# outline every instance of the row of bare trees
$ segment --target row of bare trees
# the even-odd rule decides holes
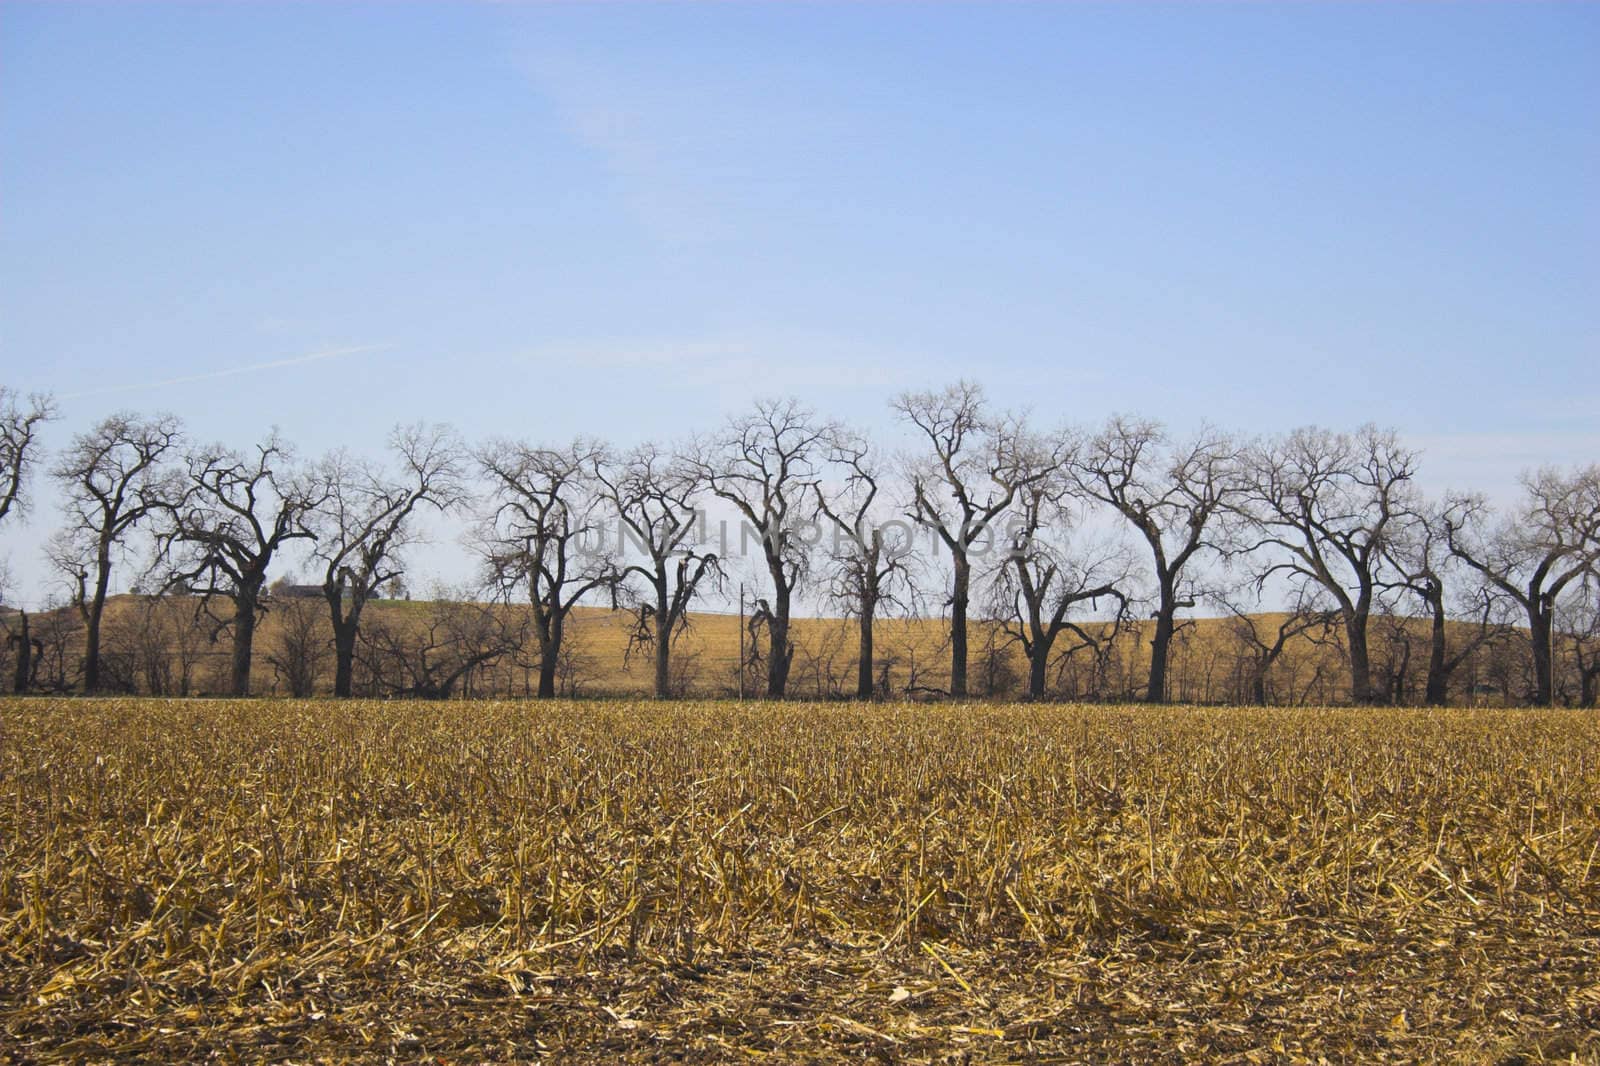
[[[939,689],[957,699],[972,694],[973,632],[979,622],[991,671],[997,640],[1027,662],[1027,695],[1043,699],[1068,669],[1108,670],[1131,627],[1148,639],[1139,694],[1151,703],[1171,699],[1174,645],[1199,609],[1233,618],[1257,696],[1287,646],[1314,637],[1337,651],[1352,702],[1394,699],[1395,675],[1412,672],[1409,637],[1404,665],[1374,661],[1374,619],[1425,619],[1425,700],[1442,704],[1461,665],[1494,641],[1524,641],[1532,670],[1527,700],[1548,705],[1557,698],[1558,639],[1568,642],[1582,701],[1593,703],[1600,672],[1593,634],[1600,605],[1600,465],[1528,473],[1519,505],[1499,513],[1479,494],[1425,495],[1416,483],[1418,456],[1391,431],[1306,429],[1250,440],[1209,427],[1180,439],[1155,422],[1119,417],[1093,429],[1041,427],[1024,416],[994,409],[978,384],[961,382],[940,390],[901,394],[890,408],[912,444],[897,454],[791,400],[767,401],[673,447],[649,443],[623,452],[590,438],[556,446],[498,439],[471,448],[446,427],[397,428],[382,463],[341,451],[308,463],[276,434],[248,450],[190,444],[177,418],[117,413],[73,438],[47,466],[66,520],[47,552],[83,625],[81,689],[101,690],[104,610],[120,569],[147,591],[183,590],[197,603],[212,639],[231,639],[230,692],[249,693],[257,624],[270,603],[268,576],[294,550],[313,562],[330,631],[335,695],[351,695],[360,659],[411,679],[402,690],[437,696],[509,650],[507,641],[466,640],[473,618],[437,620],[480,652],[446,669],[397,637],[364,627],[366,605],[402,579],[425,512],[456,513],[471,520],[464,540],[481,564],[482,588],[523,616],[539,696],[555,695],[574,609],[595,602],[631,612],[629,651],[649,651],[657,696],[673,691],[674,650],[696,603],[721,602],[735,558],[719,512],[734,519],[761,587],[750,633],[768,697],[786,696],[795,662],[794,615],[802,595],[855,624],[855,695],[879,693],[875,625],[882,616],[936,613],[944,620],[949,669]],[[55,404],[0,390],[0,522],[28,503],[29,475]],[[21,614],[11,636],[23,685],[38,645]],[[294,691],[308,685],[303,653],[273,664]],[[1263,604],[1282,607],[1269,624],[1260,615]]]

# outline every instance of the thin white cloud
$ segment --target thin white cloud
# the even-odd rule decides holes
[[[1440,492],[1470,489],[1483,492],[1498,503],[1507,504],[1520,497],[1520,474],[1547,465],[1562,467],[1600,461],[1600,431],[1538,431],[1523,432],[1476,432],[1433,434],[1403,434],[1407,443],[1422,450],[1422,483],[1431,491]]]
[[[960,376],[978,376],[982,368],[965,366],[940,355],[905,351],[855,339],[805,331],[779,330],[704,338],[630,340],[610,338],[536,349],[524,357],[539,363],[574,363],[590,368],[638,374],[641,389],[664,383],[727,390],[736,397],[822,389],[871,389],[891,391],[939,385]]]
[[[712,98],[658,70],[649,84],[640,84],[639,74],[606,59],[538,48],[523,58],[524,73],[567,135],[595,157],[615,182],[618,193],[638,223],[657,240],[670,246],[692,246],[727,238],[736,231],[724,217],[715,184],[704,165],[707,147],[732,134],[727,119]]]
[[[330,349],[282,359],[148,382],[126,384],[64,394],[61,398],[67,400],[116,394],[160,388],[205,381],[374,352],[392,350],[393,344],[371,344]]]
[[[1511,431],[1482,431],[1407,435],[1409,442],[1429,450],[1457,455],[1464,459],[1479,460],[1486,459],[1527,462],[1534,464],[1575,460],[1589,453],[1591,462],[1600,457],[1590,454],[1600,449],[1600,430],[1532,430],[1523,432]]]

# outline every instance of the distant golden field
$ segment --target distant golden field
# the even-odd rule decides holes
[[[0,1061],[353,1061],[1192,1062],[1597,1062],[1600,1046],[1600,723],[1584,712],[1227,709],[894,704],[266,702],[0,701]]]

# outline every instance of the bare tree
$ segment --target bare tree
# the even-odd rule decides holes
[[[877,674],[876,690],[889,696],[897,691],[904,697],[925,698],[943,695],[945,691],[931,682],[948,658],[948,630],[925,623],[925,619],[911,614],[900,623],[877,634],[875,652]],[[901,680],[896,684],[897,673]]]
[[[1141,630],[1128,608],[1132,601],[1118,599],[1116,616],[1108,620],[1067,621],[1062,630],[1073,639],[1064,647],[1058,645],[1054,658],[1055,691],[1074,698],[1131,701],[1134,683],[1131,677],[1124,680],[1119,669],[1126,638],[1131,637],[1136,648]]]
[[[204,633],[193,624],[192,612],[173,597],[136,595],[130,597],[123,609],[108,612],[105,622],[104,645],[108,659],[114,657],[124,662],[130,690],[140,690],[152,696],[190,696],[204,640]]]
[[[1561,633],[1571,646],[1579,684],[1578,706],[1585,708],[1594,708],[1600,700],[1600,577],[1589,575],[1582,583],[1570,591],[1567,601],[1563,606]]]
[[[314,597],[290,596],[272,596],[272,606],[277,619],[276,626],[269,630],[271,637],[266,657],[277,679],[285,684],[291,697],[304,698],[313,695],[332,648],[329,634],[322,625],[323,614]]]
[[[200,594],[203,610],[217,596],[231,602],[232,657],[229,692],[236,697],[249,696],[253,643],[268,570],[279,549],[291,541],[315,538],[311,516],[327,495],[324,483],[314,475],[296,469],[292,448],[275,433],[247,454],[212,445],[188,456],[186,490],[181,500],[161,503],[161,528],[157,531],[158,562],[167,565],[166,587],[183,586]]]
[[[717,435],[694,441],[684,461],[716,496],[732,505],[759,536],[764,565],[773,587],[773,600],[758,607],[768,640],[766,696],[783,698],[795,649],[790,639],[791,599],[806,570],[806,546],[792,527],[801,520],[818,471],[819,459],[833,428],[818,422],[812,412],[793,400],[760,400],[752,412],[730,419]]]
[[[999,618],[980,617],[977,621],[972,674],[975,683],[973,687],[986,699],[1015,699],[1022,679],[1013,650],[1016,641],[1013,634]]]
[[[1394,525],[1412,511],[1409,488],[1416,464],[1416,454],[1400,445],[1394,433],[1368,425],[1351,435],[1313,427],[1302,428],[1250,452],[1248,485],[1242,494],[1240,508],[1253,529],[1247,551],[1276,551],[1258,575],[1262,585],[1278,573],[1319,586],[1336,602],[1345,631],[1352,701],[1359,704],[1373,702],[1368,631],[1385,546]]]
[[[1227,436],[1209,427],[1187,442],[1171,442],[1160,423],[1115,416],[1104,429],[1075,450],[1070,466],[1078,492],[1113,508],[1144,540],[1152,554],[1157,600],[1145,701],[1162,703],[1168,698],[1167,671],[1178,609],[1194,607],[1196,593],[1184,571],[1205,545],[1209,524],[1242,489],[1238,448]]]
[[[720,584],[723,572],[718,555],[701,549],[696,533],[696,496],[701,487],[696,472],[654,444],[643,444],[620,458],[597,453],[592,465],[601,494],[622,522],[621,530],[645,556],[645,562],[622,565],[621,576],[638,576],[649,588],[628,646],[650,646],[654,665],[653,691],[656,698],[666,698],[674,692],[672,653],[679,634],[687,627],[689,606],[704,586]],[[625,557],[625,545],[618,543],[618,549]]]
[[[526,638],[526,624],[512,626],[504,616],[505,608],[469,601],[467,592],[440,590],[416,612],[400,617],[378,615],[361,629],[358,657],[374,691],[389,695],[430,699],[448,699],[474,672],[516,652]]]
[[[875,696],[874,625],[879,612],[886,607],[903,607],[911,590],[909,574],[910,530],[905,528],[899,537],[883,520],[881,490],[887,476],[865,435],[837,429],[828,440],[828,463],[843,473],[843,482],[831,493],[820,481],[813,483],[818,511],[832,527],[832,544],[828,554],[830,565],[830,598],[847,616],[854,616],[858,623],[857,699],[871,699]]]
[[[911,462],[908,470],[911,493],[911,518],[932,528],[949,553],[953,569],[950,599],[950,695],[960,698],[967,695],[968,649],[967,621],[974,549],[993,538],[992,524],[1004,513],[1024,484],[1049,476],[1050,470],[1023,468],[1016,450],[1025,430],[1015,417],[990,415],[981,385],[963,380],[939,392],[904,393],[893,401],[893,409],[925,437],[929,451]]]
[[[1066,629],[1072,629],[1087,645],[1098,645],[1099,639],[1068,618],[1078,604],[1110,598],[1117,603],[1119,616],[1128,608],[1128,597],[1118,585],[1126,581],[1129,561],[1119,546],[1093,547],[1057,543],[1053,533],[1072,526],[1067,481],[1059,476],[1028,480],[1016,494],[1014,519],[1008,524],[1008,551],[995,588],[1005,633],[1022,645],[1029,664],[1029,697],[1036,700],[1045,698],[1049,666],[1057,637]],[[1057,468],[1062,465],[1056,454],[1068,446],[1059,441],[1054,449],[1037,449],[1033,464]]]
[[[181,423],[171,414],[147,418],[124,412],[108,416],[88,432],[76,436],[50,472],[65,493],[67,524],[52,546],[51,558],[73,583],[72,600],[86,625],[82,673],[85,692],[101,689],[101,624],[115,560],[126,548],[125,539],[139,524],[184,492],[180,473],[163,465],[181,440]]]
[[[128,638],[139,630],[141,613],[134,604],[125,603],[120,610],[114,606],[107,611],[102,628],[102,639],[100,691],[104,693],[137,694],[148,677],[148,663],[143,661],[137,642]]]
[[[37,394],[30,396],[25,407],[16,391],[0,385],[0,522],[15,508],[20,513],[26,506],[26,492],[30,473],[39,449],[38,433],[42,425],[59,417],[54,400],[50,396]]]
[[[444,511],[463,503],[463,449],[450,427],[417,425],[396,427],[389,440],[397,471],[337,451],[324,460],[320,475],[328,492],[315,517],[318,539],[314,554],[323,569],[322,589],[332,621],[335,665],[334,695],[347,698],[352,692],[353,664],[363,610],[380,589],[403,577],[402,552],[416,538],[415,517],[423,507]]]
[[[1253,703],[1262,706],[1268,704],[1268,680],[1273,668],[1295,640],[1303,636],[1315,642],[1316,635],[1337,624],[1339,619],[1337,610],[1319,608],[1311,597],[1298,596],[1288,612],[1278,615],[1247,612],[1228,596],[1219,592],[1213,594],[1213,601],[1230,613],[1226,627],[1244,651],[1248,692]]]
[[[1392,601],[1382,598],[1372,617],[1369,630],[1369,648],[1372,654],[1375,697],[1385,704],[1402,705],[1409,702],[1412,674],[1411,666],[1417,642],[1414,619],[1394,610]]]
[[[611,557],[604,550],[604,530],[594,470],[605,449],[599,442],[580,439],[565,447],[547,448],[509,441],[494,441],[477,452],[478,463],[493,485],[492,509],[482,522],[478,539],[491,585],[508,600],[520,590],[527,594],[540,655],[539,698],[555,697],[566,619],[584,596],[600,588],[611,592],[614,606],[620,575]]]
[[[59,599],[52,598],[43,609],[31,615],[24,612],[4,615],[0,625],[6,631],[6,644],[16,650],[13,677],[13,691],[19,694],[30,691],[60,694],[70,692],[78,685],[81,660],[77,652],[82,643],[82,623],[77,614]]]
[[[1556,606],[1565,589],[1593,573],[1600,558],[1600,464],[1563,472],[1548,468],[1523,477],[1524,499],[1520,509],[1491,529],[1492,512],[1481,495],[1456,496],[1448,504],[1442,521],[1450,552],[1519,605],[1527,619],[1534,670],[1534,703],[1548,707],[1554,700],[1552,641]]]
[[[31,619],[27,611],[19,611],[0,613],[0,626],[5,630],[5,645],[14,652],[11,688],[13,694],[22,695],[31,689],[35,675],[37,662],[43,652],[43,643],[33,632]]]
[[[598,678],[600,671],[594,657],[585,650],[585,641],[574,638],[574,630],[579,636],[587,625],[581,616],[569,620],[568,631],[560,649],[556,671],[557,693],[564,698],[577,698]]]
[[[17,392],[0,384],[0,524],[15,509],[20,515],[27,506],[27,490],[32,469],[38,457],[40,426],[56,418],[58,413],[53,399],[46,395],[32,394],[24,407]],[[29,690],[33,684],[43,644],[31,630],[27,611],[18,611],[14,626],[8,623],[6,627],[6,644],[15,650],[15,667],[13,673],[13,691],[20,694]],[[0,593],[5,592],[10,577],[0,559]]]
[[[1504,629],[1492,621],[1497,615],[1498,598],[1492,586],[1481,584],[1473,590],[1473,610],[1479,621],[1476,630],[1467,640],[1451,642],[1449,628],[1450,615],[1445,575],[1452,560],[1443,516],[1434,508],[1423,506],[1396,523],[1382,550],[1391,576],[1379,583],[1387,589],[1402,590],[1414,596],[1426,610],[1430,623],[1429,655],[1424,700],[1430,706],[1444,706],[1448,701],[1449,681],[1459,666],[1487,642],[1503,635]]]

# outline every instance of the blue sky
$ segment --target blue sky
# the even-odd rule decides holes
[[[1271,433],[1304,422],[1393,424],[1425,449],[1428,484],[1506,490],[1522,465],[1600,459],[1600,6],[1519,4],[723,3],[710,4],[0,5],[0,381],[64,397],[55,442],[116,408],[176,411],[200,438],[247,445],[275,424],[311,455],[338,445],[374,449],[395,421],[449,420],[470,437],[606,435],[622,444],[710,425],[759,394],[795,393],[827,412],[876,427],[893,392],[971,375],[1044,421],[1096,421],[1115,410]],[[35,548],[54,520],[44,505],[0,545],[29,590],[41,587]]]

